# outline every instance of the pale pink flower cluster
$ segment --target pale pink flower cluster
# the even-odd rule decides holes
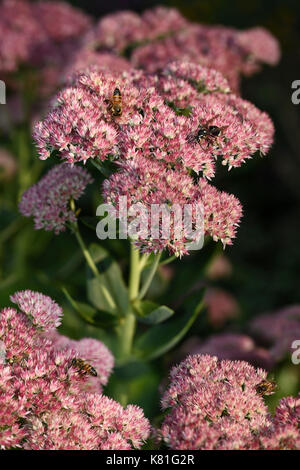
[[[240,31],[237,36],[238,45],[243,48],[251,61],[252,56],[254,61],[264,62],[270,65],[276,65],[280,58],[280,48],[279,44],[269,32],[265,28],[261,27],[255,27],[244,31]]]
[[[262,28],[255,28],[244,31],[240,31],[230,28],[215,26],[208,26],[189,24],[186,28],[155,41],[149,42],[134,49],[131,58],[133,65],[138,68],[142,68],[151,72],[156,72],[162,69],[170,62],[176,60],[185,60],[219,70],[229,81],[232,89],[238,91],[241,74],[249,75],[259,70],[261,62],[274,65],[280,60],[280,50],[277,40],[266,30]]]
[[[30,3],[22,0],[4,0],[0,6],[0,32],[1,38],[0,61],[0,72],[7,72],[15,71],[21,63],[27,62],[30,58],[33,41],[42,41],[44,37],[42,30],[32,17],[32,9]]]
[[[40,66],[45,64],[54,62],[61,65],[66,58],[69,51],[78,45],[78,39],[91,25],[91,20],[82,12],[64,2],[47,1],[31,2],[24,0],[4,0],[0,7],[0,31],[1,37],[0,64],[0,71],[5,72],[12,72],[17,71],[20,65],[25,63],[29,65],[34,63]]]
[[[266,373],[260,369],[255,370],[253,366],[245,362],[237,361],[218,361],[217,357],[205,355],[194,355],[189,357],[171,370],[170,377],[170,385],[162,399],[162,409],[170,409],[163,422],[161,429],[161,434],[165,443],[173,449],[186,450],[218,449],[223,450],[246,448],[253,435],[268,425],[269,419],[266,406],[262,398],[256,393],[256,386],[266,377]]]
[[[104,183],[104,192],[107,199],[117,205],[118,196],[123,195],[128,197],[128,204],[142,202],[148,204],[196,204],[201,202],[204,208],[204,231],[216,240],[221,240],[224,245],[232,243],[242,212],[240,204],[234,196],[219,191],[205,181],[215,175],[215,160],[219,158],[230,168],[239,166],[257,151],[265,155],[272,142],[274,129],[270,118],[253,105],[231,93],[227,81],[217,72],[195,64],[177,63],[169,66],[160,77],[145,74],[140,71],[126,71],[121,74],[112,74],[95,68],[73,74],[67,87],[60,92],[48,116],[35,127],[35,135],[41,159],[47,159],[54,150],[58,150],[62,158],[72,164],[81,161],[85,162],[90,158],[98,160],[114,159],[121,168]],[[156,240],[152,243],[139,240],[138,245],[145,251],[156,251],[167,247],[172,252],[180,255],[184,253],[184,240],[177,241],[172,238],[161,243]],[[122,92],[122,115],[116,118],[108,107],[117,86]],[[213,137],[198,138],[199,130],[215,126],[220,131]]]
[[[97,370],[97,377],[89,376],[85,388],[91,392],[98,392],[102,391],[102,386],[107,384],[110,375],[114,365],[114,358],[110,352],[102,342],[92,338],[84,338],[80,340],[73,340],[60,334],[55,330],[53,330],[48,333],[47,338],[51,340],[55,349],[62,350],[66,348],[71,349],[77,352],[79,357],[83,358]]]
[[[39,331],[44,328],[45,320],[44,308],[49,305],[47,328],[54,328],[60,317],[60,312],[51,299],[38,293],[20,292],[12,297],[26,313],[20,312],[12,308],[5,308],[0,313],[0,341],[1,349],[0,376],[0,447],[5,449],[19,447],[24,449],[43,450],[102,450],[106,449],[123,450],[140,447],[149,435],[149,424],[140,408],[130,405],[125,409],[115,401],[99,393],[90,393],[88,375],[81,371],[73,362],[74,357],[86,359],[83,354],[99,354],[93,365],[99,368],[100,379],[102,384],[106,383],[109,374],[113,365],[112,355],[103,344],[96,340],[86,338],[78,342],[61,339],[60,344],[51,341],[51,331],[47,338]],[[61,345],[66,340],[66,346]]]
[[[293,353],[292,344],[293,342],[300,339],[300,305],[294,305],[279,310],[273,313],[267,313],[259,316],[252,321],[250,327],[250,332],[262,342],[269,346],[271,355],[275,361],[280,361],[287,355]]]
[[[300,436],[299,432],[300,418],[300,398],[289,397],[282,399],[273,418],[269,415],[263,399],[257,392],[257,387],[266,377],[266,372],[261,369],[256,369],[248,363],[241,361],[218,360],[217,356],[201,355],[196,355],[188,357],[177,366],[172,369],[170,375],[170,385],[164,394],[162,400],[162,409],[168,410],[159,432],[163,440],[170,448],[178,450],[247,450],[300,449]]]
[[[173,33],[187,25],[187,22],[176,9],[159,6],[144,12],[141,16],[131,11],[122,11],[110,14],[100,19],[93,32],[87,34],[85,41],[88,44],[94,43],[97,48],[112,50],[121,54],[126,48]]]
[[[61,323],[62,311],[61,307],[49,297],[39,293],[28,290],[20,291],[11,296],[10,299],[13,303],[17,305],[20,310],[29,317],[32,323],[37,329],[41,329],[45,331],[51,330],[58,327]]]
[[[239,91],[240,74],[249,75],[259,70],[261,64],[275,65],[280,60],[280,48],[278,42],[269,31],[261,27],[257,27],[242,31],[233,28],[218,26],[210,26],[192,23],[187,20],[174,8],[156,7],[145,11],[141,16],[131,11],[122,11],[108,15],[101,19],[93,31],[88,33],[85,41],[88,46],[112,51],[123,54],[128,54],[134,67],[142,68],[150,72],[156,72],[161,70],[169,63],[175,60],[185,60],[219,70],[229,81],[233,90]]]
[[[125,58],[111,53],[94,51],[94,50],[86,48],[81,48],[74,53],[72,57],[68,62],[62,73],[62,81],[67,79],[71,75],[75,72],[91,68],[93,66],[97,67],[98,71],[102,69],[108,71],[109,73],[113,72],[120,73],[127,70],[131,69],[131,64]]]
[[[239,360],[248,362],[256,367],[261,367],[270,371],[274,365],[274,361],[272,359],[268,350],[257,345],[251,337],[244,334],[236,333],[228,333],[224,333],[214,334],[206,340],[202,342],[197,338],[194,338],[190,343],[188,342],[182,346],[182,350],[190,354],[208,354],[212,356],[216,356],[220,359]]]
[[[300,395],[297,397],[286,397],[281,400],[277,408],[270,428],[265,430],[265,432],[257,437],[255,444],[257,448],[264,450],[300,450]]]
[[[233,295],[224,289],[212,287],[208,287],[204,299],[207,310],[208,318],[210,324],[217,328],[223,327],[229,320],[238,317],[240,310],[239,306],[236,300]]]
[[[4,148],[0,147],[0,181],[5,180],[5,181],[9,181],[13,178],[17,171],[17,162],[15,157],[9,152]]]
[[[28,217],[33,216],[36,229],[52,230],[57,234],[65,230],[67,224],[76,222],[77,218],[75,213],[70,207],[70,200],[78,200],[83,193],[87,185],[93,181],[90,175],[85,169],[78,167],[70,167],[64,163],[54,167],[36,184],[25,191],[19,204],[19,209],[22,215]]]
[[[200,123],[216,126],[221,129],[219,135],[210,140],[204,140],[200,146],[203,161],[211,159],[209,173],[204,176],[212,177],[214,175],[213,168],[213,160],[221,157],[223,165],[228,165],[229,169],[240,166],[247,159],[257,151],[263,155],[267,153],[273,141],[274,133],[273,123],[267,114],[259,110],[251,103],[229,92],[228,84],[221,75],[214,71],[193,64],[176,62],[165,69],[163,77],[159,80],[160,93],[164,96],[165,100],[178,108],[187,108],[192,107],[193,112],[190,121],[190,137],[192,142]],[[197,171],[201,169],[199,156],[190,152],[186,160],[187,166]]]

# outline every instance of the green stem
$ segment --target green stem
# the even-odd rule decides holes
[[[136,325],[136,319],[130,308],[127,314],[123,320],[120,330],[120,350],[122,359],[129,357],[131,353],[134,336]],[[137,298],[139,290],[140,278],[141,271],[139,265],[140,261],[138,249],[131,243],[130,262],[129,289],[129,294],[130,302]]]
[[[85,258],[87,263],[95,276],[100,280],[99,284],[101,287],[102,292],[104,296],[110,307],[114,310],[116,307],[115,303],[108,290],[102,285],[101,278],[100,274],[94,261],[80,234],[77,223],[72,227],[83,254]]]
[[[130,262],[130,266],[129,287],[129,296],[131,301],[135,299],[138,296],[140,279],[140,267],[139,262],[140,264],[139,252],[137,248],[132,244],[131,243]]]
[[[161,255],[161,252],[157,254],[156,253],[154,261],[150,269],[147,277],[138,297],[139,300],[143,299],[143,298],[146,294],[150,286],[155,274],[158,267]]]

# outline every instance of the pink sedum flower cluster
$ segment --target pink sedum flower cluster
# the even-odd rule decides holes
[[[169,63],[175,60],[184,60],[216,69],[222,73],[228,80],[232,89],[238,92],[240,87],[240,75],[250,75],[258,71],[263,63],[274,65],[280,60],[280,50],[277,40],[266,30],[262,28],[255,28],[241,32],[232,28],[216,26],[207,26],[190,24],[187,28],[159,40],[142,45],[134,49],[131,58],[132,64],[136,67],[152,72],[156,72],[162,69]]]
[[[0,313],[0,345],[1,349],[0,374],[0,447],[5,449],[19,447],[24,449],[43,450],[103,450],[107,449],[124,450],[140,447],[149,434],[149,424],[141,409],[130,404],[125,410],[120,404],[98,392],[87,391],[88,376],[75,366],[71,360],[79,356],[84,359],[83,354],[100,353],[94,365],[99,368],[99,374],[103,384],[107,381],[113,362],[111,354],[103,344],[96,340],[84,339],[78,342],[63,340],[51,342],[51,334],[46,337],[40,332],[45,326],[45,308],[49,306],[47,328],[54,329],[60,318],[61,311],[51,299],[38,293],[25,291],[14,294],[12,298],[26,313],[20,312],[12,308],[5,308]]]
[[[119,196],[127,196],[129,204],[142,202],[149,207],[153,204],[203,204],[205,233],[226,245],[232,243],[242,212],[239,202],[234,196],[219,191],[205,180],[215,176],[215,163],[219,159],[229,168],[238,167],[256,152],[266,154],[273,140],[274,129],[270,118],[250,103],[232,94],[227,81],[220,73],[195,64],[175,63],[167,67],[160,76],[146,74],[140,71],[129,70],[118,74],[94,67],[87,71],[74,73],[70,78],[68,86],[59,93],[47,117],[36,125],[34,134],[41,159],[48,159],[54,150],[59,151],[61,158],[71,164],[92,159],[97,161],[114,160],[119,168],[104,184],[104,193],[107,200],[117,206]],[[173,236],[167,241],[155,240],[150,242],[141,239],[137,242],[142,251],[156,251],[168,248],[170,252],[180,255],[185,253],[185,239],[177,240]],[[117,86],[122,92],[122,114],[116,118],[108,107]],[[198,137],[202,129],[208,129],[212,125],[219,131],[214,137]]]
[[[281,310],[271,313],[267,313],[259,316],[252,321],[250,327],[251,333],[270,348],[269,350],[272,357],[275,361],[280,361],[293,352],[292,343],[300,338],[300,305],[295,305],[279,309]]]
[[[0,56],[0,72],[16,72],[21,64],[25,64],[30,65],[35,64],[40,66],[49,63],[53,63],[62,64],[62,59],[65,59],[68,52],[76,46],[79,35],[83,34],[91,25],[90,19],[83,13],[64,2],[43,1],[32,3],[26,0],[4,0],[0,7],[0,32],[2,38]]]
[[[83,358],[97,370],[97,377],[89,376],[85,388],[89,391],[98,393],[102,390],[102,386],[106,385],[114,365],[114,358],[110,352],[102,342],[92,338],[85,338],[78,340],[73,340],[60,334],[56,330],[52,330],[48,336],[51,340],[55,349],[62,350],[66,348],[71,349],[77,352],[79,357]]]
[[[36,229],[52,230],[57,234],[65,230],[68,223],[75,223],[77,219],[75,212],[70,207],[70,199],[78,200],[83,193],[87,185],[91,183],[93,180],[85,169],[78,167],[69,167],[65,164],[60,164],[51,169],[39,182],[27,190],[23,195],[19,205],[19,209],[22,215],[28,217],[33,216]]]
[[[37,328],[46,331],[56,328],[61,324],[62,310],[60,306],[48,296],[29,290],[20,291],[11,296],[10,299],[13,303],[17,305],[20,310],[29,317],[33,325]]]
[[[75,73],[83,70],[88,69],[94,66],[99,70],[103,69],[105,71],[119,73],[131,69],[131,65],[129,61],[124,58],[114,54],[106,52],[100,52],[96,51],[86,48],[81,48],[75,52],[72,57],[68,62],[63,71],[62,82],[67,81],[70,76]]]
[[[87,33],[86,44],[91,47],[112,51],[116,53],[129,55],[133,66],[137,68],[142,68],[150,72],[156,72],[161,70],[169,63],[175,60],[185,60],[219,70],[230,82],[232,89],[238,91],[241,74],[249,75],[255,73],[263,62],[273,66],[280,60],[280,48],[276,39],[265,28],[257,27],[242,31],[233,28],[218,26],[210,26],[192,23],[185,19],[176,9],[159,6],[145,11],[142,16],[130,11],[122,11],[108,15],[101,19],[92,32]]]
[[[193,450],[216,449],[225,450],[245,448],[254,433],[258,433],[262,428],[268,425],[269,420],[266,406],[263,400],[256,392],[255,387],[266,377],[266,373],[261,369],[255,370],[249,363],[238,361],[218,361],[217,356],[199,355],[189,357],[171,370],[170,377],[170,385],[162,399],[162,406],[164,410],[170,408],[170,412],[166,416],[161,428],[161,434],[165,443],[171,448],[181,450]]]
[[[286,397],[280,400],[280,402],[277,408],[273,419],[272,426],[259,436],[258,436],[256,444],[259,449],[268,450],[300,450],[300,395],[297,397]]]
[[[220,362],[216,356],[200,355],[188,357],[177,366],[172,369],[170,375],[170,385],[164,394],[162,400],[162,408],[168,411],[160,429],[160,434],[163,440],[170,448],[178,450],[241,450],[300,449],[299,429],[300,419],[300,411],[299,398],[288,397],[281,400],[274,417],[269,416],[264,400],[257,392],[256,388],[259,383],[266,378],[266,373],[261,369],[257,369],[245,362],[224,360]]]
[[[151,40],[158,38],[167,34],[173,33],[187,25],[187,22],[176,9],[161,6],[145,11],[141,16],[131,11],[122,11],[110,14],[100,19],[93,32],[88,34],[85,40],[87,44],[93,44],[98,48],[106,50],[113,50],[114,52],[121,53],[128,47]]]
[[[212,356],[216,356],[220,359],[246,361],[256,367],[260,367],[270,371],[274,365],[274,363],[268,350],[257,345],[251,337],[240,333],[226,333],[215,334],[203,341],[195,337],[182,346],[182,353],[188,354],[208,354]]]

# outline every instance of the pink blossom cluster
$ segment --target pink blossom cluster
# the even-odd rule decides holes
[[[62,82],[67,81],[69,76],[75,73],[83,70],[88,69],[94,66],[99,70],[103,69],[105,71],[119,73],[131,69],[131,63],[123,57],[107,52],[100,52],[90,49],[82,47],[74,52],[70,59],[67,63],[63,70],[62,77]]]
[[[1,36],[0,71],[5,72],[16,72],[21,64],[36,65],[55,64],[61,66],[71,50],[77,47],[78,39],[91,25],[91,20],[82,12],[64,2],[47,1],[31,2],[24,0],[4,0],[0,7],[0,32]]]
[[[254,443],[254,448],[265,450],[300,450],[300,393],[297,397],[286,397],[280,400],[280,402],[277,408],[270,428],[264,430],[262,434],[258,435]]]
[[[232,89],[238,91],[241,74],[249,75],[257,71],[263,63],[274,65],[280,60],[280,48],[276,39],[265,28],[257,27],[242,31],[233,28],[218,26],[210,26],[192,23],[187,20],[174,8],[166,8],[162,6],[147,10],[140,16],[130,11],[122,11],[108,15],[101,19],[92,32],[87,34],[85,41],[87,46],[116,52],[121,54],[128,53],[134,67],[142,68],[150,72],[156,72],[161,70],[169,63],[175,60],[185,60],[219,70],[230,82]]]
[[[75,223],[77,219],[76,214],[69,205],[71,200],[77,201],[82,195],[87,185],[93,181],[90,175],[85,169],[78,167],[70,167],[64,163],[53,167],[39,182],[28,189],[24,193],[19,204],[19,209],[22,215],[28,217],[33,216],[36,229],[52,230],[57,234],[65,230],[68,223]]]
[[[67,163],[84,162],[91,158],[97,161],[114,160],[119,168],[104,184],[105,198],[116,205],[119,195],[127,195],[129,204],[141,202],[148,205],[155,204],[202,204],[204,208],[204,219],[205,232],[225,245],[232,243],[242,212],[240,204],[234,196],[219,191],[205,180],[215,176],[215,162],[218,158],[230,169],[240,165],[258,151],[263,155],[267,152],[272,142],[274,130],[270,118],[250,103],[232,94],[227,81],[217,72],[198,65],[186,63],[174,63],[167,67],[161,76],[150,75],[139,71],[130,70],[117,74],[93,67],[89,71],[73,73],[66,88],[59,93],[47,117],[36,126],[34,135],[38,146],[40,158],[47,159],[55,149]],[[138,244],[145,251],[155,251],[167,248],[172,252],[180,255],[185,253],[183,239],[178,242],[172,238],[164,243],[140,240]],[[109,105],[113,99],[113,94],[116,87],[120,89],[122,96],[122,115],[115,117]],[[198,137],[199,131],[215,127],[219,131],[215,136]]]
[[[30,58],[33,41],[43,41],[44,36],[42,30],[32,17],[32,9],[30,3],[22,0],[4,0],[0,6],[0,29],[1,39],[0,62],[0,72],[9,72],[14,71],[18,68],[19,64],[27,62]]]
[[[0,181],[5,180],[5,181],[9,181],[13,178],[17,171],[17,162],[15,156],[13,155],[3,147],[0,147]]]
[[[41,329],[45,331],[51,330],[58,327],[61,323],[62,311],[61,307],[49,297],[39,293],[28,290],[24,290],[16,293],[10,297],[10,300],[17,305],[20,310],[30,318],[32,325],[38,329]]]
[[[225,290],[220,288],[209,287],[206,291],[204,299],[207,311],[209,322],[212,326],[216,328],[220,328],[226,324],[228,320],[233,319],[239,316],[240,310],[239,306],[236,300],[232,294]]]
[[[60,351],[66,348],[71,349],[77,352],[80,358],[82,357],[96,369],[97,373],[97,377],[89,376],[84,388],[91,392],[98,392],[102,391],[102,386],[107,384],[110,375],[114,365],[114,359],[111,353],[102,342],[92,338],[85,338],[78,340],[73,340],[60,334],[55,330],[53,329],[47,336],[52,342],[55,349]]]
[[[222,158],[222,165],[228,165],[229,169],[240,166],[257,151],[263,155],[267,153],[273,141],[274,131],[273,123],[267,114],[259,110],[251,103],[230,92],[228,84],[221,75],[214,71],[193,64],[176,62],[167,67],[159,83],[160,92],[166,100],[177,108],[193,108],[192,118],[189,122],[190,128],[190,139],[195,144],[195,136],[200,123],[219,127],[222,131],[212,139],[208,139],[199,145],[202,155],[202,159],[206,160],[213,156],[209,167],[210,173],[204,176],[210,177],[214,175],[212,163],[216,158]],[[186,162],[187,166],[199,172],[200,157],[190,153]]]
[[[220,362],[216,356],[200,355],[188,357],[177,366],[172,369],[170,375],[170,385],[164,394],[162,400],[162,408],[168,411],[160,429],[160,433],[164,442],[172,449],[184,450],[285,449],[300,449],[299,427],[300,421],[299,398],[288,397],[282,400],[273,420],[269,415],[262,396],[257,392],[257,387],[266,377],[266,372],[261,369],[257,369],[245,362],[224,360]]]
[[[216,356],[220,359],[246,361],[256,367],[260,367],[269,370],[274,366],[274,362],[268,350],[257,345],[251,337],[244,334],[224,332],[224,333],[215,334],[203,341],[195,337],[183,344],[181,351],[186,354],[208,354],[212,356]]]
[[[121,11],[110,14],[100,19],[93,32],[86,35],[85,42],[90,45],[93,44],[96,48],[107,50],[112,50],[118,53],[122,53],[128,47],[151,40],[156,39],[175,32],[188,24],[187,20],[175,9],[160,6],[144,11],[141,16],[131,11]]]
[[[149,424],[140,408],[130,405],[125,409],[115,401],[97,392],[88,391],[88,375],[75,365],[73,359],[80,357],[85,360],[84,354],[101,354],[93,364],[98,368],[102,384],[106,382],[113,363],[111,354],[103,344],[96,340],[85,339],[78,342],[74,341],[64,347],[45,337],[40,330],[44,328],[45,306],[49,305],[50,310],[47,325],[50,329],[50,318],[54,329],[60,317],[60,311],[54,316],[52,300],[46,297],[42,300],[42,294],[25,291],[16,293],[13,297],[26,313],[20,312],[12,308],[5,308],[0,313],[0,336],[1,354],[0,371],[0,447],[5,449],[19,447],[24,449],[43,450],[104,450],[108,449],[123,450],[140,447],[149,434]],[[29,310],[34,313],[34,325],[32,321],[32,316],[27,313]],[[28,297],[34,306],[29,308]]]
[[[188,450],[195,449],[199,450],[210,449],[227,450],[245,448],[252,435],[258,432],[269,423],[267,408],[262,398],[256,393],[256,386],[266,377],[266,373],[261,369],[256,370],[249,363],[238,361],[218,361],[217,356],[199,355],[189,357],[171,370],[170,377],[170,385],[162,399],[162,409],[170,409],[161,427],[161,433],[166,444],[173,449]]]
[[[261,62],[275,65],[280,59],[280,49],[277,41],[265,28],[255,28],[242,32],[227,27],[195,25],[191,24],[186,28],[173,35],[168,36],[160,40],[142,45],[134,49],[131,58],[133,65],[138,68],[142,68],[151,72],[156,72],[162,69],[170,62],[176,60],[185,60],[219,70],[229,81],[233,90],[238,91],[241,73],[249,75],[259,70]]]
[[[261,342],[266,344],[269,348],[271,356],[275,361],[280,361],[288,354],[293,354],[292,344],[293,342],[300,339],[300,305],[294,305],[279,310],[273,313],[268,313],[260,315],[251,322],[250,329],[251,333]]]

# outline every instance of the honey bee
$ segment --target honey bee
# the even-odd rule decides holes
[[[277,383],[276,385],[275,381],[271,381],[264,379],[266,380],[262,380],[259,384],[256,385],[256,392],[261,396],[274,394],[277,387]]]
[[[187,136],[187,139],[189,143],[197,142],[198,143],[202,146],[202,142],[204,141],[208,144],[209,144],[213,143],[214,139],[220,135],[222,131],[226,129],[228,126],[219,127],[215,125],[209,125],[217,116],[215,116],[215,117],[211,119],[204,124],[200,124],[197,129],[196,132]]]
[[[92,376],[95,377],[98,375],[96,369],[84,360],[80,358],[73,358],[71,362],[71,366],[72,366],[79,370],[79,371]]]
[[[120,89],[116,87],[113,93],[113,95],[111,99],[109,100],[108,109],[110,111],[111,111],[113,116],[121,116],[122,114],[122,95]]]

